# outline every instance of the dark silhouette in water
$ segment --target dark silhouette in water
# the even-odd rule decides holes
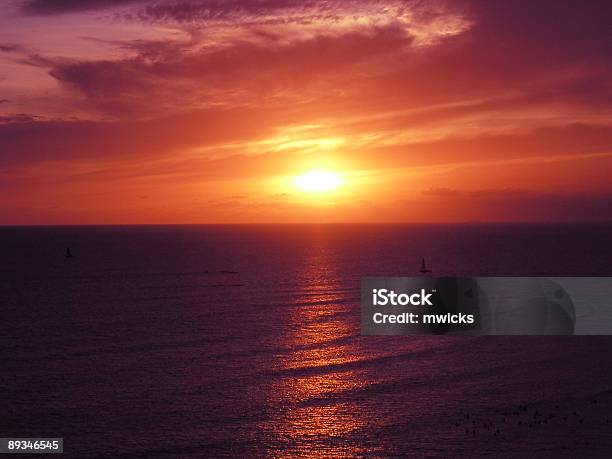
[[[71,252],[70,247],[68,247],[66,248],[65,257],[68,258],[72,258],[73,256]]]
[[[421,268],[419,272],[424,274],[425,273],[431,273],[431,270],[427,269],[426,266],[424,258],[422,259]]]

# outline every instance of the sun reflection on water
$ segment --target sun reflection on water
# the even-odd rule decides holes
[[[275,415],[265,427],[275,439],[276,445],[270,453],[272,457],[353,457],[368,453],[359,443],[359,431],[368,427],[368,420],[364,408],[345,395],[369,385],[364,370],[353,367],[351,363],[360,360],[355,344],[354,327],[348,321],[347,309],[351,306],[342,301],[342,293],[335,289],[332,281],[336,265],[333,254],[315,245],[300,276],[304,283],[301,296],[297,298],[290,312],[282,344],[291,350],[277,356],[278,371],[289,375],[274,380],[271,385],[270,404],[277,407]]]

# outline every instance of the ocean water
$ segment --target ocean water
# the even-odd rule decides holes
[[[435,275],[490,276],[608,276],[612,274],[612,224],[482,225],[267,225],[239,226],[0,227],[0,379],[0,437],[64,437],[64,457],[190,458],[195,457],[523,457],[602,457],[612,451],[612,337],[360,337],[359,279],[366,276],[414,276],[424,256]],[[69,245],[73,258],[63,256]]]

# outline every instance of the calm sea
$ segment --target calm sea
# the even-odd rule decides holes
[[[362,276],[414,276],[423,257],[435,275],[560,276],[612,276],[612,224],[488,225],[274,225],[246,226],[20,227],[0,228],[0,437],[64,437],[64,457],[190,458],[195,457],[472,457],[483,456],[592,457],[609,455],[612,448],[612,337],[360,337],[359,281]],[[64,257],[67,246],[74,257]]]

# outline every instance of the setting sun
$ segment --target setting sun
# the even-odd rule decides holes
[[[324,171],[311,171],[295,178],[295,184],[301,191],[312,192],[323,192],[332,190],[342,185],[343,181],[339,173]]]

